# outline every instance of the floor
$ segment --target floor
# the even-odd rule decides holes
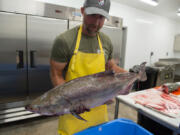
[[[1,125],[0,126],[0,135],[58,135],[57,131],[58,121],[58,117],[42,117],[40,118],[36,118],[20,121],[7,124]],[[122,104],[120,104],[119,111],[119,115],[118,117],[128,118],[136,122],[137,122],[137,112],[131,108],[126,106]],[[114,119],[114,117],[115,101],[115,99],[113,104],[109,105],[108,106],[109,119],[112,120]]]

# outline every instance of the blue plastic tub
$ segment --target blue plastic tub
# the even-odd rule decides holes
[[[73,135],[154,135],[139,125],[132,121],[128,119],[123,118],[119,118],[121,119],[118,119],[108,122],[104,124],[103,124],[93,127],[87,129],[82,131],[75,134]]]

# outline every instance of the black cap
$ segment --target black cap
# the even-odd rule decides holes
[[[110,0],[85,0],[84,4],[85,12],[87,15],[94,14],[99,14],[107,18],[108,20],[109,18],[109,14],[110,4]]]

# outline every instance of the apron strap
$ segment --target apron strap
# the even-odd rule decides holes
[[[81,25],[78,31],[78,34],[75,48],[74,53],[75,55],[77,53],[79,48],[81,37],[82,29],[82,25]]]
[[[101,53],[104,53],[102,46],[102,44],[98,33],[97,35],[99,46]]]

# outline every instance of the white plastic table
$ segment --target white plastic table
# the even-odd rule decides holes
[[[166,127],[167,128],[168,128],[173,131],[173,135],[177,135],[180,134],[180,117],[176,118],[173,118],[160,113],[149,108],[145,107],[142,105],[135,103],[133,99],[131,98],[130,97],[143,91],[137,91],[139,92],[134,92],[127,95],[120,95],[116,97],[115,113],[114,118],[115,119],[119,118],[118,117],[119,103],[120,102],[129,106],[135,109],[141,114],[142,114],[147,117]]]

